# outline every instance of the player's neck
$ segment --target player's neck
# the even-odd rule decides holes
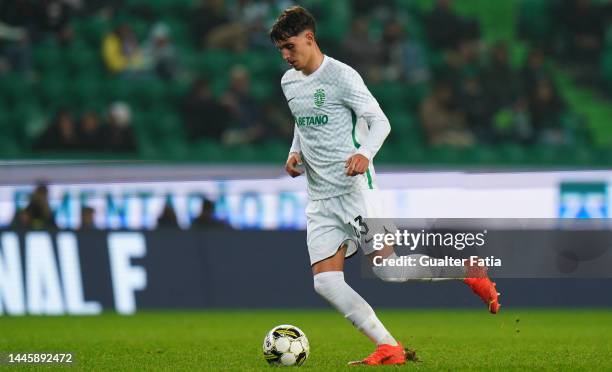
[[[324,56],[322,52],[317,48],[314,54],[308,63],[304,68],[302,71],[307,76],[311,74],[317,70],[321,65],[324,59]]]

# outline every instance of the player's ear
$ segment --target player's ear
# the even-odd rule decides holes
[[[308,30],[305,35],[306,38],[309,43],[314,43],[315,39],[314,33],[312,31]]]

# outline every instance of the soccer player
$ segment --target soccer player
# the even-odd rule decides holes
[[[314,280],[314,289],[377,345],[376,351],[364,359],[353,363],[370,365],[391,364],[403,364],[406,360],[406,351],[384,326],[368,303],[345,282],[343,270],[345,259],[355,254],[359,246],[370,257],[377,254],[394,255],[391,247],[386,247],[378,253],[360,242],[360,231],[365,233],[364,218],[384,217],[373,213],[380,205],[375,195],[376,181],[372,160],[390,132],[389,121],[357,72],[349,66],[322,53],[317,43],[315,20],[307,10],[299,6],[293,6],[282,12],[270,31],[270,38],[291,68],[282,77],[281,86],[295,121],[294,136],[286,164],[286,171],[294,178],[306,172],[309,201],[306,209],[307,223],[307,243]],[[487,303],[491,312],[496,313],[499,308],[495,286],[486,276],[470,277],[465,269],[464,281]],[[374,270],[375,274],[385,280],[404,281],[415,279],[408,269],[390,273]]]

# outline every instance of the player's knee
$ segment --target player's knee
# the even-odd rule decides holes
[[[338,287],[338,285],[344,283],[344,276],[342,272],[334,271],[332,272],[325,272],[314,275],[313,280],[314,288],[315,292],[325,298],[327,298],[333,293],[333,289]]]
[[[326,285],[323,283],[321,283],[315,279],[317,278],[315,276],[314,285],[314,289],[316,293],[323,297],[325,297],[326,292],[327,294]]]

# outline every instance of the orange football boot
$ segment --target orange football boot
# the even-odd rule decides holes
[[[399,342],[396,346],[386,344],[378,345],[376,351],[364,359],[360,361],[354,361],[347,364],[351,365],[396,365],[405,364],[406,360],[406,351]]]
[[[463,281],[471,288],[473,292],[479,296],[488,307],[489,313],[495,314],[499,312],[501,306],[498,300],[499,294],[497,291],[495,283],[491,281],[487,274],[487,268],[485,267],[471,266],[467,268],[467,276]]]

